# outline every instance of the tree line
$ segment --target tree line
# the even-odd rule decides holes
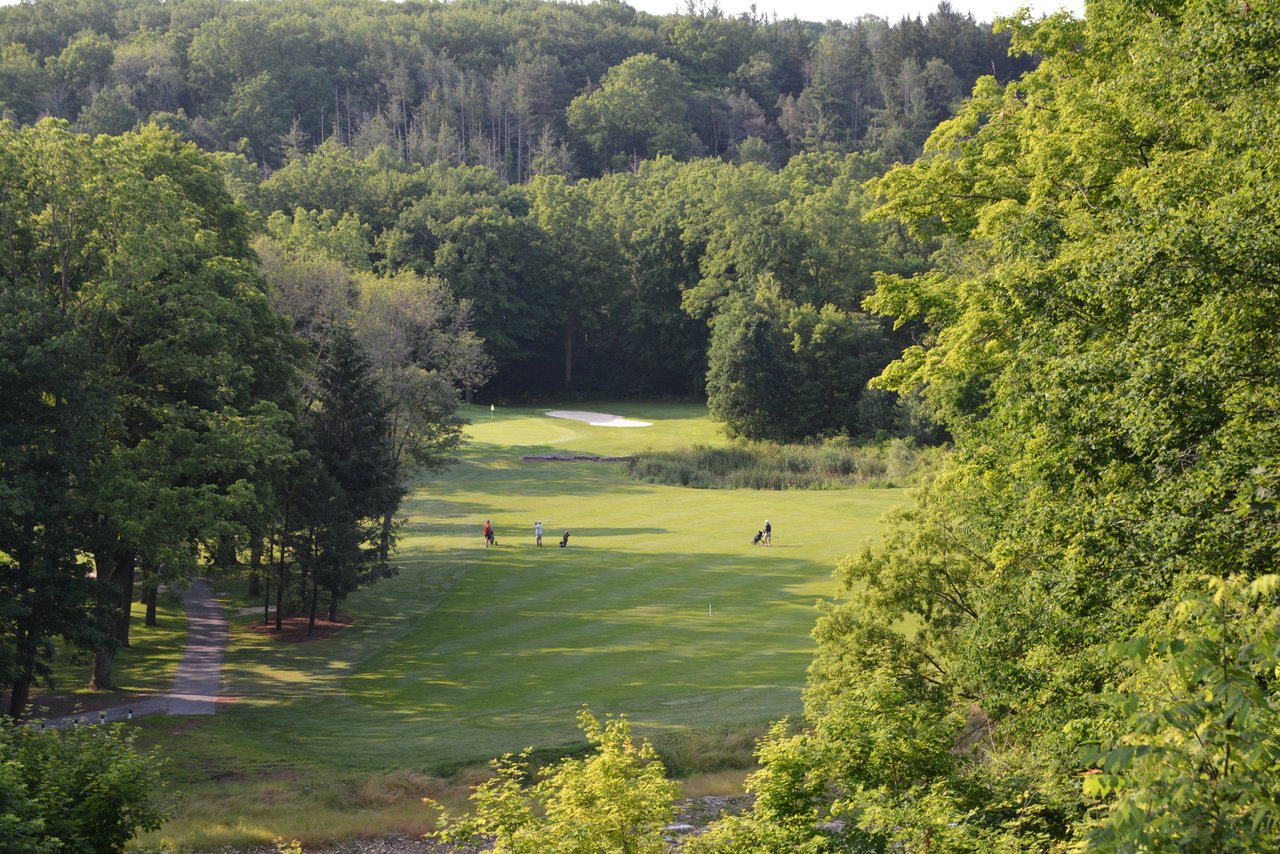
[[[1010,57],[1008,37],[943,4],[925,19],[907,17],[896,23],[868,16],[848,25],[724,15],[717,5],[691,1],[683,14],[653,16],[613,0],[582,5],[541,0],[389,3],[382,0],[218,3],[201,0],[76,0],[66,3],[38,1],[0,9],[0,112],[21,123],[49,115],[68,119],[85,132],[118,134],[146,121],[174,127],[209,150],[240,150],[265,169],[279,166],[290,147],[313,147],[332,137],[364,153],[383,145],[408,163],[487,166],[517,185],[548,168],[576,176],[597,176],[661,154],[778,163],[807,151],[875,151],[889,160],[911,160],[934,125],[948,114],[982,73],[1008,79],[1031,66],[1028,57]]]
[[[657,18],[620,4],[319,2],[217,4],[87,0],[66,5],[38,2],[0,10],[2,109],[17,122],[58,114],[86,133],[118,133],[150,121],[219,153],[239,200],[268,220],[280,212],[341,233],[337,259],[356,270],[438,276],[469,303],[496,370],[489,394],[502,397],[556,394],[709,397],[713,414],[739,436],[786,440],[825,434],[938,436],[909,400],[862,386],[911,341],[916,327],[893,330],[861,310],[875,273],[919,270],[929,250],[899,228],[861,222],[871,200],[861,185],[894,161],[914,158],[930,128],[952,111],[981,72],[1007,78],[1033,63],[1026,53],[1010,57],[1008,38],[943,5],[926,19],[818,24],[724,15],[713,5]]]
[[[915,271],[925,264],[926,246],[892,225],[863,221],[874,200],[863,183],[883,170],[872,155],[824,153],[800,154],[778,170],[705,158],[685,163],[664,156],[629,171],[573,182],[560,175],[541,175],[517,187],[486,167],[410,166],[376,153],[360,159],[353,150],[330,139],[314,152],[296,154],[263,181],[250,171],[237,181],[242,198],[267,216],[269,234],[315,234],[299,251],[325,255],[357,270],[408,271],[445,280],[458,298],[470,301],[476,327],[497,367],[488,393],[500,397],[573,393],[659,397],[709,397],[713,414],[741,436],[790,439],[829,434],[927,434],[929,429],[894,393],[865,390],[865,384],[911,341],[917,327],[893,328],[862,310],[878,273]]]
[[[259,268],[259,255],[286,272],[298,272],[289,242],[253,236],[248,213],[230,197],[219,163],[176,135],[153,126],[117,137],[74,134],[63,121],[48,119],[28,128],[0,123],[0,266],[5,274],[0,325],[0,380],[7,406],[0,428],[3,510],[0,514],[0,587],[0,685],[9,691],[9,714],[24,714],[33,685],[49,678],[54,639],[94,653],[93,687],[110,689],[113,654],[128,641],[132,603],[140,587],[152,621],[158,584],[181,585],[200,565],[246,563],[259,578],[274,578],[279,620],[286,606],[334,609],[352,590],[392,573],[397,508],[413,470],[436,465],[460,439],[459,388],[483,382],[489,368],[466,309],[440,282],[414,276],[380,277],[312,265],[290,290],[285,272],[270,289]]]

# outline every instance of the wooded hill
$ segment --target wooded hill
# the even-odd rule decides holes
[[[1032,66],[1026,58],[1008,56],[1009,38],[943,4],[928,17],[889,22],[868,16],[851,25],[723,15],[714,4],[691,3],[686,14],[654,17],[614,0],[583,5],[536,0],[391,3],[380,0],[336,0],[221,2],[210,0],[74,0],[65,4],[41,1],[0,8],[0,111],[23,123],[45,115],[66,118],[87,133],[120,133],[148,120],[175,127],[207,149],[242,151],[264,168],[279,166],[289,151],[311,148],[332,137],[362,155],[384,145],[408,163],[488,166],[514,184],[542,170],[594,177],[661,154],[780,163],[802,151],[877,151],[889,161],[913,159],[927,135],[985,73],[1004,81]]]
[[[40,3],[0,9],[4,110],[20,122],[60,115],[84,133],[119,133],[150,121],[221,153],[241,201],[259,213],[268,236],[257,247],[270,278],[296,277],[298,265],[338,264],[344,276],[410,271],[444,281],[463,302],[498,369],[486,395],[504,397],[571,392],[601,395],[710,396],[714,414],[742,435],[784,439],[825,434],[919,433],[930,430],[890,392],[865,393],[862,385],[910,342],[913,326],[895,333],[861,311],[876,273],[921,270],[928,248],[893,226],[863,224],[870,200],[861,185],[896,160],[912,160],[928,133],[955,109],[981,73],[1006,79],[1033,65],[1027,54],[1009,57],[1009,38],[943,5],[926,19],[820,24],[723,15],[713,6],[656,18],[618,3],[162,3],[126,2]]]

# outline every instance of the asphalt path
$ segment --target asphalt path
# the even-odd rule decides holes
[[[80,723],[119,722],[138,716],[156,714],[183,715],[214,715],[221,676],[222,663],[228,640],[226,616],[208,584],[201,579],[193,582],[183,597],[188,632],[183,654],[170,690],[164,695],[150,697],[100,710],[42,721],[47,726],[65,726]]]

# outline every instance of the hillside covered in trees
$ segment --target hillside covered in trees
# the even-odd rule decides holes
[[[779,163],[802,151],[876,151],[892,161],[913,159],[926,136],[984,73],[1005,81],[1031,65],[1008,55],[1009,38],[943,5],[927,18],[893,23],[867,16],[852,25],[723,15],[715,5],[691,4],[685,15],[652,16],[613,0],[582,5],[538,0],[389,3],[382,0],[224,3],[201,0],[76,0],[66,3],[38,2],[0,9],[0,111],[21,123],[46,115],[66,118],[86,133],[121,133],[143,120],[177,128],[207,149],[241,151],[263,168],[277,168],[290,153],[333,139],[363,155],[382,145],[408,164],[485,165],[516,185],[542,170],[593,177],[661,154]]]
[[[894,162],[913,159],[931,129],[955,109],[981,73],[1007,80],[1033,64],[1027,54],[1009,57],[1009,38],[943,5],[926,19],[821,24],[724,16],[713,6],[659,18],[618,3],[162,3],[126,2],[36,3],[0,10],[0,96],[5,114],[22,123],[55,115],[84,133],[119,133],[150,121],[219,154],[240,200],[256,212],[272,246],[286,246],[294,259],[342,265],[350,274],[411,272],[443,279],[466,306],[497,370],[487,394],[504,398],[564,392],[679,397],[709,395],[715,414],[740,435],[785,439],[830,434],[910,433],[928,429],[889,392],[864,393],[863,384],[914,339],[915,327],[894,331],[862,310],[876,273],[920,270],[929,249],[897,227],[862,222],[871,202],[862,185]],[[282,271],[273,249],[260,246],[270,277]]]

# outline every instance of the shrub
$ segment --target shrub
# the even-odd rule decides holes
[[[117,726],[90,726],[52,730],[38,730],[7,721],[0,728],[0,834],[7,852],[58,852],[62,854],[106,854],[123,851],[125,844],[140,831],[159,828],[165,816],[157,800],[161,787],[156,756],[137,752],[132,737]]]
[[[1280,766],[1280,705],[1275,684],[1280,662],[1280,575],[1266,575],[1250,582],[1242,577],[1205,579],[1206,591],[1186,598],[1175,610],[1172,637],[1139,637],[1115,646],[1124,656],[1132,675],[1122,686],[1122,693],[1109,698],[1125,717],[1125,732],[1112,744],[1085,751],[1095,764],[1084,777],[1083,794],[1095,800],[1095,813],[1085,824],[1083,850],[1100,852],[1179,850],[1227,852],[1274,852],[1280,850],[1280,812],[1276,792],[1277,770]]]
[[[635,745],[625,718],[608,718],[601,723],[585,709],[578,714],[579,726],[597,751],[583,759],[567,758],[543,773],[543,779],[527,789],[522,783],[529,774],[529,750],[517,756],[507,754],[491,763],[498,776],[480,785],[471,797],[473,815],[452,819],[434,800],[423,800],[441,811],[440,830],[431,835],[440,841],[464,844],[477,837],[491,837],[496,854],[583,854],[606,851],[659,854],[667,849],[660,830],[672,817],[679,785],[666,779],[664,768],[648,740]]]
[[[673,451],[648,451],[637,454],[627,463],[626,473],[637,480],[696,488],[732,488],[765,490],[846,488],[857,485],[890,486],[917,482],[937,467],[946,451],[941,447],[918,448],[909,440],[895,439],[872,445],[854,446],[844,438],[834,438],[820,444],[783,445],[761,442],[736,444],[728,447],[712,448],[701,446]]]

